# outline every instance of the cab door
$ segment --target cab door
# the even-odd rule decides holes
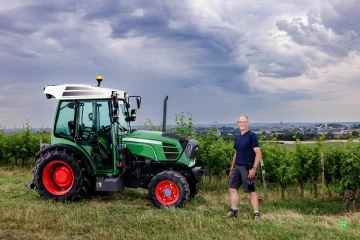
[[[97,99],[93,100],[83,100],[79,101],[77,116],[78,121],[76,139],[76,143],[84,149],[90,156],[97,171],[102,172],[113,172],[114,168],[114,164],[112,160],[112,148],[113,146],[112,141],[110,113],[109,109],[110,105],[108,99]]]

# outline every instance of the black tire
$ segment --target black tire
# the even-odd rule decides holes
[[[189,184],[190,190],[190,198],[193,198],[198,194],[199,190],[200,183],[198,182],[193,182]]]
[[[179,207],[183,206],[186,201],[188,201],[190,193],[189,185],[185,178],[180,173],[173,171],[165,171],[157,174],[150,182],[149,187],[149,191],[148,193],[152,203],[156,207],[164,208],[169,207]]]
[[[90,182],[91,182],[90,176],[85,167],[84,163],[73,153],[68,150],[55,148],[45,152],[38,157],[36,161],[36,165],[34,171],[34,180],[35,188],[39,194],[40,198],[49,199],[53,199],[59,201],[76,201],[81,199],[87,195],[91,186]],[[65,183],[61,181],[65,178]]]

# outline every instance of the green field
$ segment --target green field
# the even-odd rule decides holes
[[[26,189],[24,185],[32,179],[31,170],[6,170],[0,167],[0,239],[146,239],[320,239],[359,239],[360,233],[360,214],[356,213],[353,217],[341,216],[340,211],[343,199],[339,198],[320,200],[311,198],[308,190],[307,198],[301,199],[296,195],[298,190],[294,187],[289,189],[287,200],[281,202],[276,184],[272,185],[269,191],[269,200],[260,204],[263,221],[259,222],[254,222],[248,197],[244,193],[240,193],[239,219],[226,219],[222,218],[228,207],[229,198],[225,183],[219,188],[207,181],[202,182],[202,191],[182,209],[155,209],[149,203],[146,190],[140,189],[130,189],[108,196],[97,196],[75,203],[60,203],[48,200],[40,200],[35,191]],[[341,221],[346,221],[346,227],[340,227]]]
[[[333,147],[338,146],[345,146],[346,144],[346,142],[339,142],[333,141],[335,142],[323,142],[324,146],[328,146],[330,147],[335,146]],[[281,146],[287,149],[290,149],[294,147],[294,144],[292,143],[284,144],[284,141],[279,141],[280,145]],[[304,144],[308,144],[313,145],[317,143],[313,141],[302,141],[300,142]]]

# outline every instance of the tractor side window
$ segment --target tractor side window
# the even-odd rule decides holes
[[[81,126],[84,136],[88,131],[90,134],[102,132],[102,131],[109,132],[111,124],[110,120],[108,100],[84,100],[79,108],[80,116],[79,122]]]
[[[93,113],[92,102],[90,101],[82,101],[82,103],[79,109],[80,114],[80,118],[79,122],[81,126],[82,133],[83,133],[81,137],[84,137],[92,133],[96,129],[93,129]]]
[[[54,133],[56,137],[67,138],[65,139],[73,140],[75,133],[74,117],[75,111],[75,105],[74,101],[61,101],[60,105],[57,118],[55,127],[55,131]]]

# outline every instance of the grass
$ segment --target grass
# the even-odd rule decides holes
[[[204,181],[201,186],[203,190],[182,209],[156,209],[151,206],[147,196],[147,191],[143,189],[129,189],[107,196],[96,196],[74,203],[60,203],[49,200],[40,200],[35,190],[27,190],[24,185],[32,179],[31,170],[7,170],[0,167],[0,239],[148,239],[313,239],[358,239],[360,235],[360,214],[356,213],[354,217],[347,217],[340,215],[342,198],[335,198],[322,200],[312,199],[308,194],[306,199],[299,199],[296,195],[296,187],[290,188],[287,200],[281,201],[276,186],[269,190],[269,201],[259,203],[263,221],[254,223],[252,216],[252,210],[248,196],[240,193],[239,219],[222,219],[229,205],[229,197],[225,184],[216,189],[215,184]],[[347,222],[347,228],[340,227],[341,220]]]

